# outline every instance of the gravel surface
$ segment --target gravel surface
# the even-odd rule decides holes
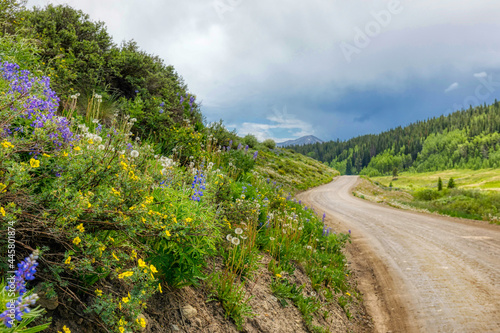
[[[450,218],[395,209],[366,201],[352,196],[352,188],[359,179],[355,176],[342,176],[331,183],[300,194],[299,198],[316,208],[319,213],[326,212],[331,225],[346,231],[351,229],[353,243],[351,249],[353,269],[359,275],[359,288],[364,293],[367,307],[374,320],[377,332],[500,332],[500,227],[483,222]]]

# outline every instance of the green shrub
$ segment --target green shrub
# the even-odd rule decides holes
[[[276,145],[275,141],[271,139],[267,139],[263,141],[262,144],[266,147],[270,149],[275,149]]]

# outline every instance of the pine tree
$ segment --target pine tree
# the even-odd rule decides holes
[[[443,185],[441,177],[439,177],[438,180],[438,191],[442,191],[443,187]]]

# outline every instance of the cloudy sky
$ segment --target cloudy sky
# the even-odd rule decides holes
[[[454,111],[463,107],[491,102],[500,96],[500,1],[483,0],[467,1],[445,0],[273,0],[49,0],[29,0],[27,5],[68,4],[89,14],[93,20],[104,21],[116,43],[133,38],[147,52],[159,55],[169,64],[173,65],[202,103],[202,111],[209,122],[223,119],[227,127],[242,135],[253,133],[260,139],[271,138],[281,141],[311,134],[325,140],[346,139],[363,134],[374,133]]]

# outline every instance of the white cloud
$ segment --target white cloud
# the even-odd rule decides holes
[[[460,85],[456,82],[452,83],[446,90],[445,88],[445,93],[447,93],[457,89],[459,86]]]
[[[487,73],[485,72],[479,72],[481,73],[477,73],[473,74],[474,77],[479,78],[483,78],[487,77]]]
[[[239,135],[243,136],[247,134],[252,134],[256,136],[259,141],[260,141],[270,138],[278,142],[295,139],[303,136],[315,134],[315,132],[312,125],[308,123],[298,119],[293,115],[289,114],[285,105],[285,107],[281,111],[275,108],[273,110],[273,114],[266,117],[269,123],[244,122],[240,125],[236,124],[228,125],[228,127],[235,127]],[[285,132],[288,137],[283,137],[282,133],[279,137],[276,135],[278,131],[280,132]]]

